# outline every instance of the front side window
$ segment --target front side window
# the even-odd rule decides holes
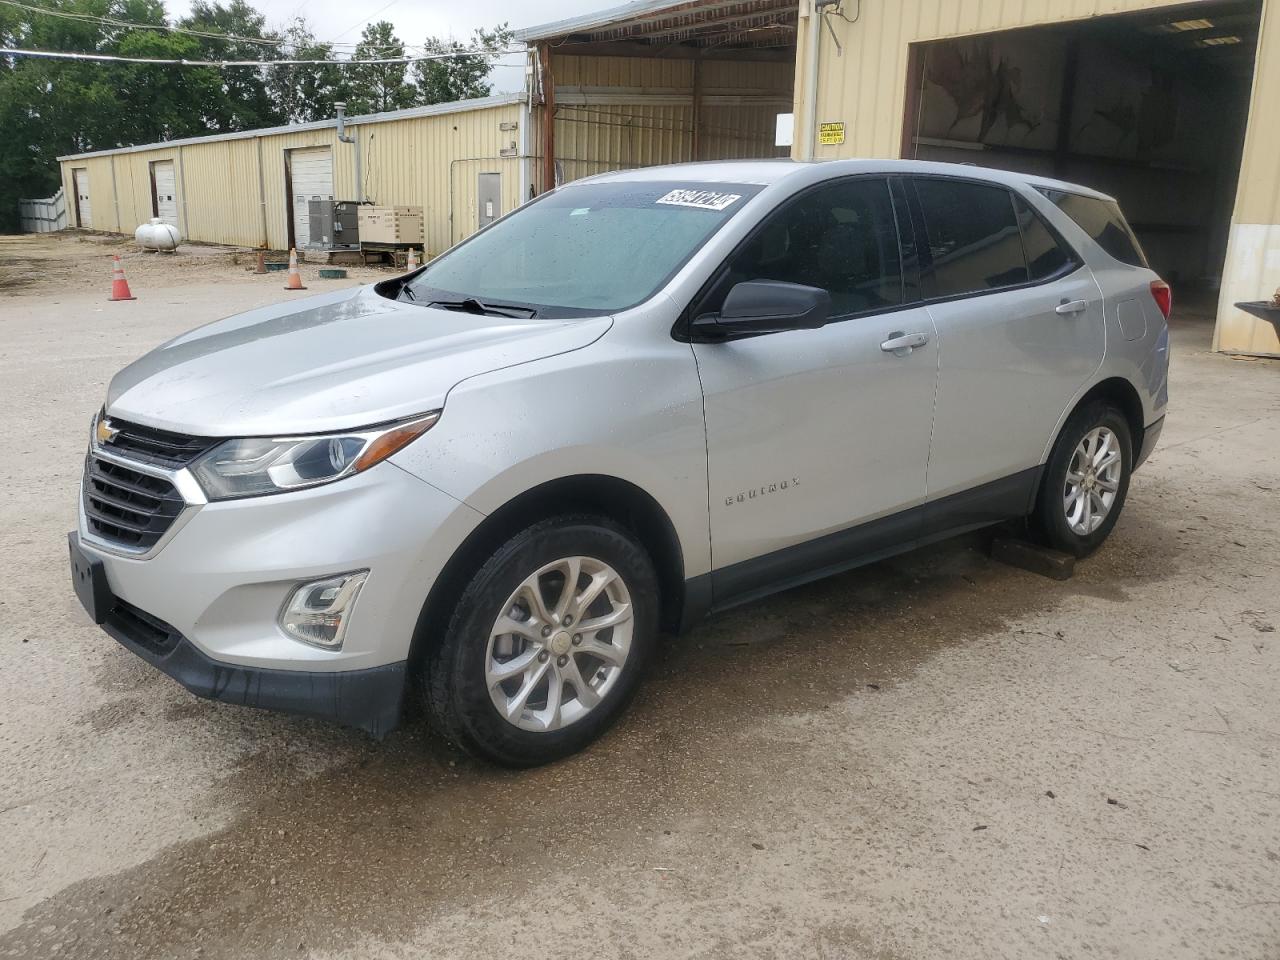
[[[1138,267],[1149,267],[1148,262],[1135,235],[1115,202],[1047,188],[1036,188],[1062,210],[1111,256],[1123,263]]]
[[[782,281],[826,289],[832,297],[834,318],[897,306],[903,302],[903,280],[896,224],[887,179],[855,179],[834,182],[805,192],[771,213],[745,245],[733,254],[711,293],[701,304],[699,313],[718,311],[729,290],[737,283],[752,280]]]
[[[417,303],[455,307],[466,304],[507,309],[518,316],[567,317],[597,315],[625,309],[650,298],[718,230],[762,188],[756,184],[625,182],[569,184],[518,210],[432,262],[407,285],[408,298]]]
[[[1028,271],[1021,236],[1010,193],[1003,187],[959,181],[935,179],[917,179],[915,185],[925,220],[935,285],[934,296],[942,298],[987,291],[1027,283]]]

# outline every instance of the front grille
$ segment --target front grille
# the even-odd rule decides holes
[[[110,449],[126,457],[162,466],[175,468],[185,466],[218,443],[215,439],[185,435],[110,418],[106,422],[116,431],[109,445]]]
[[[159,655],[167,654],[175,648],[182,637],[173,627],[161,620],[116,597],[113,605],[106,618],[106,625],[113,628],[134,644]]]
[[[170,481],[91,455],[87,456],[83,486],[83,501],[87,522],[92,532],[103,539],[130,549],[146,550],[155,545],[185,507],[185,502]]]

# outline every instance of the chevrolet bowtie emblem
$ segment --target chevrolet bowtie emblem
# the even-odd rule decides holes
[[[107,419],[100,419],[97,424],[96,431],[96,435],[97,441],[101,444],[107,444],[112,442],[120,432],[118,428],[113,427]]]

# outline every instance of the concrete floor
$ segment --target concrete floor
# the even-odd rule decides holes
[[[113,370],[157,342],[203,321],[285,296],[278,276],[252,277],[223,257],[195,267],[139,266],[135,303],[106,304],[106,254],[93,250],[73,283],[24,276],[0,292],[0,555],[8,559],[0,591],[0,957],[450,958],[495,956],[956,958],[1099,957],[1135,958],[1280,957],[1280,397],[1280,361],[1239,361],[1208,353],[1209,326],[1191,317],[1175,326],[1172,406],[1161,446],[1133,483],[1127,508],[1109,544],[1061,584],[991,562],[971,536],[753,604],[667,645],[636,704],[615,731],[579,757],[518,775],[460,759],[415,727],[380,744],[324,724],[198,701],[89,625],[68,587],[64,535],[72,526],[87,423]]]

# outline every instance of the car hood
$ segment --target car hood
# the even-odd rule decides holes
[[[440,408],[451,387],[468,377],[585,347],[603,335],[613,322],[609,317],[563,320],[511,320],[433,308],[387,299],[368,286],[260,308],[215,322],[167,342],[121,370],[110,382],[106,407],[112,417],[197,436],[247,436],[330,431],[380,423]]]

